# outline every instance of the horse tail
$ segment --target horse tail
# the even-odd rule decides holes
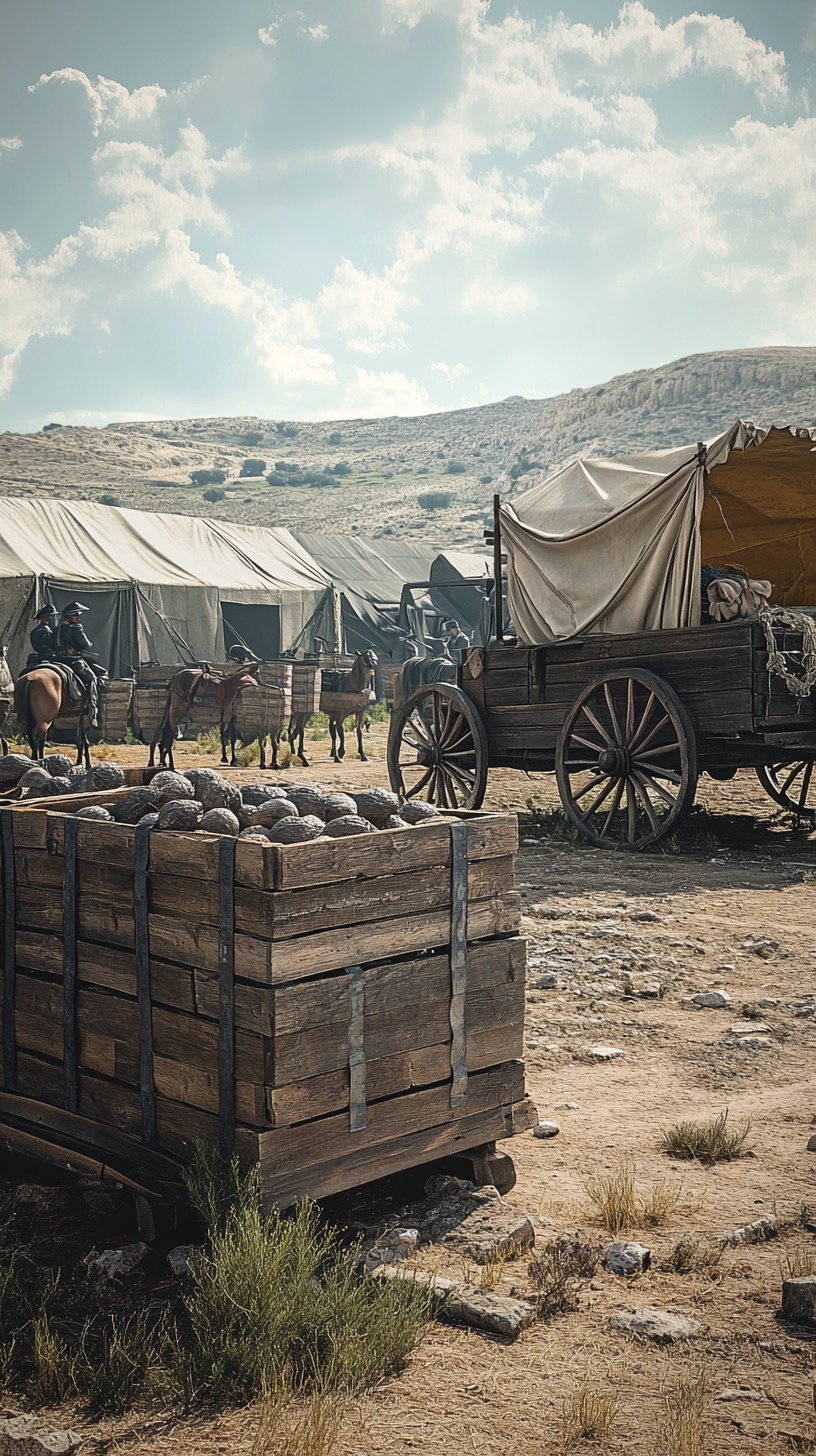
[[[33,752],[34,749],[34,732],[36,725],[33,712],[31,705],[30,684],[30,679],[26,678],[23,687],[23,710],[25,725],[25,731]]]

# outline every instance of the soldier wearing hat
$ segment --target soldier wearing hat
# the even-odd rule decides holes
[[[75,600],[63,609],[59,626],[56,633],[55,660],[70,666],[85,687],[88,700],[88,717],[91,726],[97,727],[99,703],[97,675],[86,659],[86,655],[91,652],[93,644],[86,634],[80,622],[80,614],[89,609]]]
[[[469,638],[461,630],[458,623],[455,619],[450,619],[443,624],[442,630],[447,633],[447,644],[450,649],[464,649],[470,646]]]
[[[56,630],[58,615],[56,607],[50,603],[46,603],[36,615],[34,621],[38,624],[30,634],[30,640],[32,651],[27,660],[25,670],[26,671],[52,658],[56,649]]]

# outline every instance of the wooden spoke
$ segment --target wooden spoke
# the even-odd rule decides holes
[[[674,771],[664,767],[641,764],[639,757],[637,763],[640,772],[656,779],[660,778],[665,779],[678,785],[682,784],[682,775]]]
[[[807,799],[813,771],[813,766],[812,762],[808,764],[803,777],[802,788],[799,797],[799,806],[800,810],[805,808],[807,803]]]
[[[407,798],[416,797],[429,782],[435,770],[429,769],[416,784],[406,791],[405,796]]]
[[[628,744],[632,741],[634,729],[634,685],[633,681],[630,677],[627,681],[627,702],[626,717],[625,740]]]
[[[636,809],[636,800],[633,783],[630,777],[626,779],[627,816],[628,841],[630,845],[634,843],[635,838],[637,814]]]
[[[638,775],[634,773],[631,776],[631,781],[634,787],[635,794],[640,800],[646,812],[653,831],[656,831],[658,827],[657,816],[647,791],[643,784],[641,783]]]
[[[670,718],[666,714],[655,726],[644,740],[633,750],[639,758],[641,754],[654,739],[659,732],[668,724],[670,724]]]
[[[648,759],[673,753],[677,754],[677,743],[671,743],[663,746],[646,750],[645,752],[638,748],[636,751],[637,760]]]
[[[655,700],[654,692],[650,693],[638,727],[634,734],[628,741],[628,745],[630,752],[634,752],[640,738],[651,715]]]
[[[614,736],[615,741],[619,746],[623,741],[612,698],[611,688],[609,682],[604,682],[604,693]]]
[[[601,837],[605,837],[609,831],[610,826],[615,815],[618,812],[625,785],[625,779],[620,779],[617,785],[613,802],[607,813],[601,832]]]
[[[601,736],[608,747],[613,746],[613,741],[590,708],[585,703],[581,705],[581,710],[592,724],[595,729]]]
[[[650,786],[669,808],[673,808],[676,801],[674,797],[659,783],[652,777],[641,770],[633,770],[633,775],[647,794]]]
[[[572,733],[572,741],[592,750],[598,754],[602,752],[604,745],[594,743],[581,736],[576,733]]]
[[[585,822],[589,815],[595,812],[605,800],[615,787],[616,781],[609,776],[606,780],[606,785],[601,792],[587,809],[581,812],[580,818]],[[590,790],[585,790],[583,796]]]

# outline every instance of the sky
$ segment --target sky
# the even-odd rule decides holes
[[[247,0],[0,0],[0,429],[37,430],[48,421],[101,426],[112,420],[255,414],[276,420],[422,414],[519,395],[539,399],[704,350],[816,342],[816,0],[732,0],[706,11],[645,1],[565,0],[563,11],[537,0],[302,0],[303,9]]]

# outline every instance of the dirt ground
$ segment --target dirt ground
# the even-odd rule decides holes
[[[500,1456],[549,1456],[563,1451],[561,1415],[564,1400],[582,1384],[619,1400],[611,1435],[595,1451],[657,1456],[656,1431],[666,1391],[681,1373],[704,1371],[709,1383],[705,1455],[816,1450],[816,1332],[786,1323],[779,1314],[783,1259],[799,1249],[816,1256],[816,1155],[805,1148],[816,1127],[816,916],[816,834],[786,822],[748,772],[725,784],[702,780],[696,816],[672,853],[632,856],[592,850],[543,834],[554,829],[546,814],[557,803],[551,778],[494,771],[486,806],[525,810],[530,799],[540,816],[523,824],[516,878],[526,906],[522,930],[528,940],[527,1081],[540,1116],[560,1122],[560,1136],[543,1142],[528,1132],[503,1145],[515,1160],[519,1179],[507,1201],[532,1215],[539,1247],[563,1230],[611,1240],[594,1222],[585,1181],[631,1164],[641,1190],[668,1185],[666,1222],[631,1234],[652,1249],[651,1269],[629,1279],[600,1272],[581,1296],[579,1310],[535,1325],[514,1342],[449,1325],[436,1324],[401,1374],[347,1411],[336,1448],[340,1456],[428,1456],[475,1451]],[[90,1426],[85,1413],[59,1411],[96,1437],[89,1449],[186,1456],[250,1456],[256,1417],[246,1410],[174,1424],[157,1422],[156,1413]],[[684,1118],[708,1119],[724,1110],[737,1126],[751,1120],[747,1157],[710,1168],[670,1160],[661,1150],[662,1130]],[[717,1268],[702,1275],[672,1273],[666,1259],[681,1235],[711,1238],[773,1212],[781,1223],[778,1238],[728,1250]],[[610,1314],[646,1306],[695,1315],[704,1331],[688,1341],[665,1349],[610,1330]],[[284,770],[327,786],[384,782],[385,727],[375,724],[367,742],[371,763],[328,764],[328,740],[312,742],[313,767]],[[526,1258],[504,1265],[496,1288],[525,1293]],[[732,999],[722,1010],[697,1009],[688,999],[695,991],[723,987]],[[462,1260],[436,1252],[430,1260],[440,1271],[461,1275]],[[622,1053],[607,1063],[589,1049],[600,1044]],[[144,762],[144,750],[125,749],[121,761]],[[179,752],[178,768],[203,760]]]

